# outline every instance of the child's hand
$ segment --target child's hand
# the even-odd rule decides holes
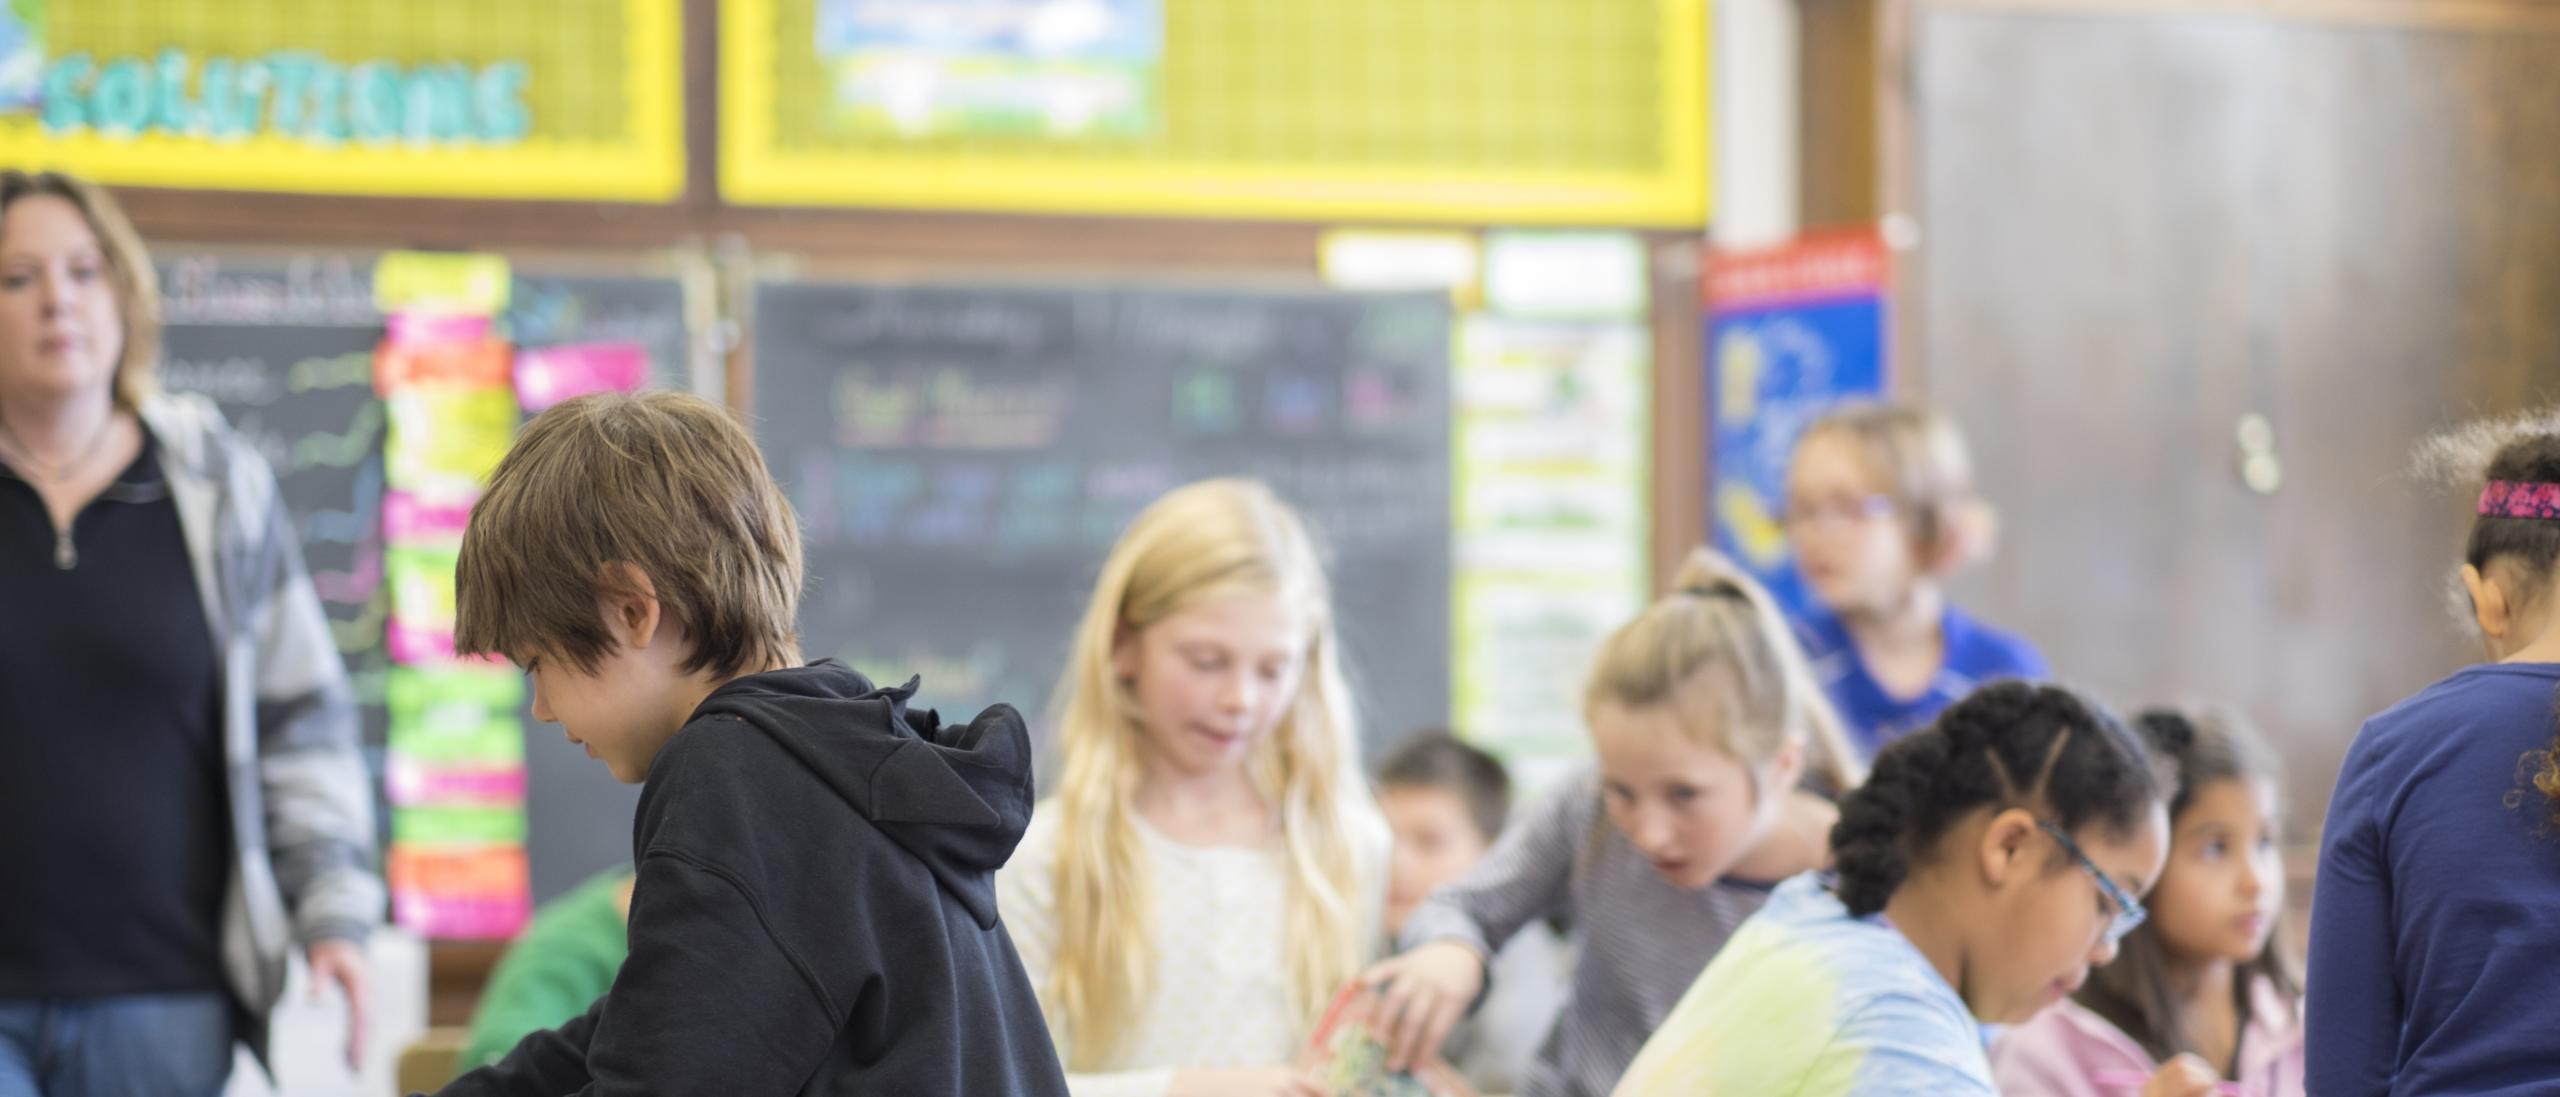
[[[1391,1070],[1410,1071],[1436,1054],[1446,1037],[1482,992],[1485,981],[1485,959],[1473,949],[1455,941],[1434,941],[1375,965],[1361,977],[1362,984],[1381,994],[1379,1004],[1371,1014],[1371,1027],[1388,1049]]]
[[[1183,1070],[1175,1073],[1167,1090],[1167,1097],[1329,1097],[1321,1084],[1312,1077],[1288,1068],[1273,1067],[1254,1069],[1216,1070]]]
[[[2215,1097],[2221,1078],[2202,1060],[2190,1053],[2174,1058],[2161,1066],[2141,1089],[2141,1097]]]

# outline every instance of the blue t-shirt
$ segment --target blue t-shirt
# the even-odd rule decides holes
[[[1845,626],[1834,614],[1816,613],[1799,622],[1797,630],[1815,675],[1848,728],[1852,744],[1870,760],[1883,746],[1902,735],[1927,725],[1943,710],[1987,681],[2010,678],[2037,680],[2050,675],[2045,658],[2025,638],[1982,624],[1949,605],[1944,609],[1940,625],[1946,657],[1936,676],[1920,694],[1909,698],[1894,698],[1871,676]]]
[[[2497,664],[2466,668],[2367,721],[2346,756],[2328,811],[2316,884],[2308,970],[2307,1091],[2327,1097],[2372,1094],[2549,1094],[2560,1086],[2560,880],[2560,828],[2550,825],[2552,804],[2529,784],[2543,752],[2552,746],[2560,664]]]

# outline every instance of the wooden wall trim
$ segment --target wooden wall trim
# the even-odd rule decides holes
[[[1799,0],[1800,29],[1798,179],[1800,224],[1808,229],[1874,222],[1886,211],[1880,203],[1880,166],[1878,161],[1880,0]]]
[[[2001,10],[2072,15],[2182,15],[2247,17],[2420,29],[2493,31],[2560,31],[2560,5],[2544,0],[2247,0],[1925,0],[1930,7],[1965,10]]]
[[[1927,298],[1926,271],[1920,260],[1927,243],[1926,226],[1920,219],[1919,151],[1914,96],[1917,21],[1914,0],[1876,0],[1876,28],[1872,64],[1875,108],[1876,189],[1881,229],[1888,247],[1886,333],[1888,383],[1893,391],[1925,397],[1930,390],[1925,348],[1925,316],[1918,304]]]
[[[852,210],[352,197],[116,187],[116,194],[146,240],[177,239],[285,247],[408,247],[513,251],[525,249],[657,249],[733,238],[760,251],[1002,262],[1313,267],[1322,225]]]
[[[1708,537],[1706,490],[1708,464],[1703,317],[1700,277],[1704,243],[1699,237],[1666,234],[1647,241],[1653,280],[1652,326],[1650,535],[1651,565],[1655,591],[1668,590],[1683,557]]]

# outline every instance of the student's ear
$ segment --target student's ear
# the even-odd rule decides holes
[[[662,619],[660,602],[655,594],[654,585],[645,570],[627,561],[607,564],[598,586],[598,601],[606,631],[619,650],[645,650],[657,637]]]
[[[1139,669],[1141,644],[1139,631],[1124,623],[1116,628],[1113,644],[1112,659],[1115,676],[1124,684],[1133,682]]]
[[[1795,788],[1805,772],[1805,745],[1800,741],[1788,741],[1782,745],[1770,763],[1765,784],[1769,794],[1775,797]]]
[[[1934,543],[1919,545],[1916,555],[1933,575],[1943,577],[1970,565],[1987,560],[1993,553],[1997,538],[1998,514],[1989,504],[1978,499],[1964,497],[1948,500],[1940,506]]]
[[[1995,814],[1981,837],[1978,853],[1984,881],[1993,891],[2005,888],[2013,882],[2029,878],[2036,864],[2034,845],[2038,832],[2035,816],[2023,809],[2012,808]]]
[[[2504,638],[2513,625],[2513,609],[2502,586],[2486,577],[2477,566],[2466,564],[2461,567],[2460,577],[2469,597],[2475,620],[2484,638],[2495,641]]]

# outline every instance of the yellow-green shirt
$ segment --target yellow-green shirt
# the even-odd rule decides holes
[[[1614,1092],[1620,1097],[1900,1097],[1996,1097],[1981,1027],[1956,991],[1909,941],[1879,917],[1852,917],[1820,874],[1806,874],[1781,883],[1762,910],[1732,936],[1646,1044]]]

